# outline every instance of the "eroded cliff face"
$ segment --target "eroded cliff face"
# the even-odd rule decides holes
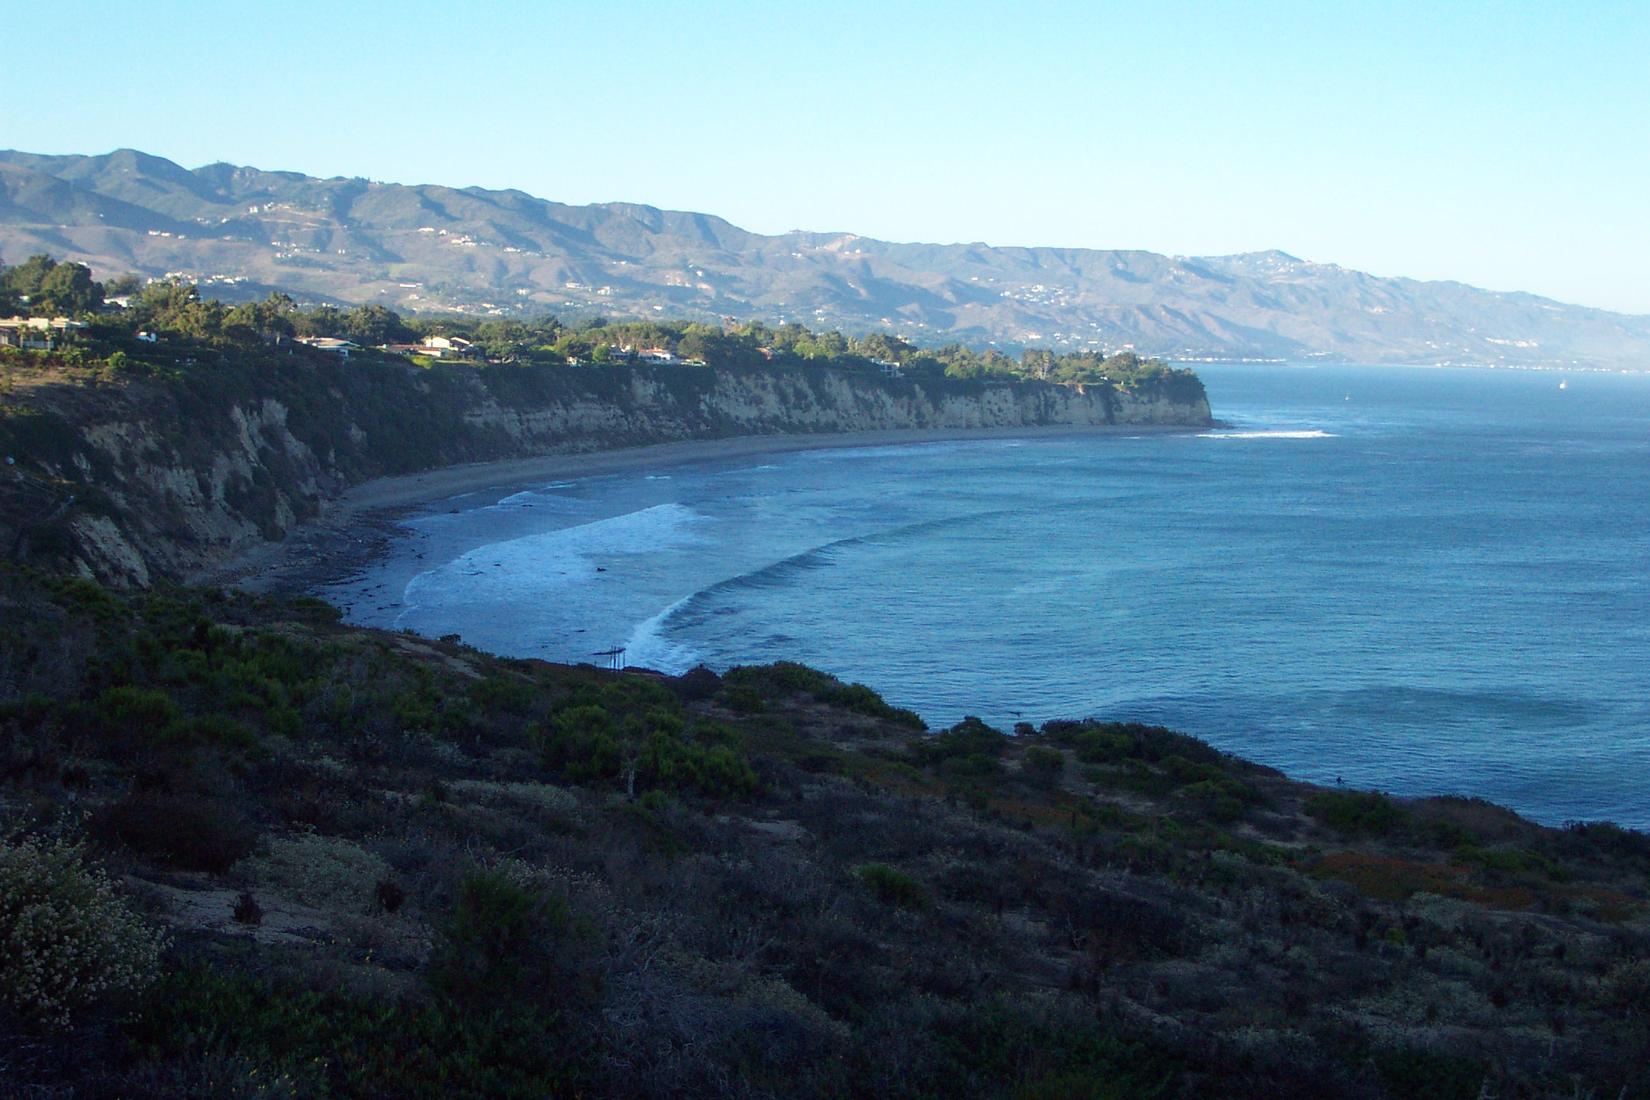
[[[0,443],[11,458],[0,494],[0,539],[14,558],[68,568],[111,583],[137,585],[192,576],[319,514],[343,489],[367,479],[459,463],[736,435],[1067,425],[1204,425],[1211,415],[1203,394],[1136,393],[1100,386],[892,379],[822,370],[740,372],[694,368],[442,368],[426,372],[391,364],[371,367],[305,363],[277,372],[241,372],[194,386],[189,379],[98,386],[34,386],[8,396]]]
[[[889,380],[837,372],[760,372],[700,371],[692,386],[682,387],[681,380],[638,371],[617,399],[587,397],[523,406],[488,395],[464,412],[466,422],[475,428],[503,433],[521,453],[565,451],[700,438],[788,433],[837,433],[907,429],[955,429],[1044,425],[1096,426],[1117,424],[1204,425],[1211,416],[1205,397],[1189,403],[1104,388],[1031,383],[971,383]]]

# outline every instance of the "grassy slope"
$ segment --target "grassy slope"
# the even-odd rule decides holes
[[[869,692],[792,665],[673,679],[493,658],[454,644],[340,626],[324,606],[184,590],[125,595],[10,568],[0,573],[0,789],[7,829],[83,828],[150,919],[174,930],[166,973],[137,999],[88,1012],[66,1033],[11,1014],[0,1021],[0,1082],[60,1095],[453,1096],[535,1095],[1476,1096],[1487,1079],[1498,1095],[1641,1095],[1650,1087],[1647,838],[1604,826],[1551,831],[1481,802],[1408,801],[1308,787],[1165,730],[1064,722],[1011,739],[971,722],[933,736]]]

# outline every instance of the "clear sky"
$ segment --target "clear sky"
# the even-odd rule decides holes
[[[133,146],[192,167],[215,161],[400,182],[511,187],[569,203],[622,200],[715,213],[754,231],[847,230],[884,239],[1141,249],[1194,256],[1271,248],[1381,274],[1447,279],[1650,314],[1650,2],[1206,3],[673,2],[403,3],[72,2],[11,4],[0,27],[0,145],[38,152],[101,152]]]

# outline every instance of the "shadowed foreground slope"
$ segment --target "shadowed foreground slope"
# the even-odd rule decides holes
[[[182,589],[124,594],[8,566],[0,575],[0,788],[7,840],[0,864],[0,1083],[41,1096],[1453,1096],[1640,1095],[1650,1086],[1647,838],[1605,825],[1546,830],[1484,803],[1315,789],[1160,728],[1058,721],[1011,738],[973,721],[936,733],[865,689],[792,664],[665,678],[487,657],[458,643],[342,627],[328,607]],[[63,974],[26,960],[73,956],[83,976],[145,954],[144,928],[168,930],[162,963],[87,1002]],[[42,897],[79,919],[43,929],[25,915]],[[113,874],[112,901],[83,884],[88,861]]]

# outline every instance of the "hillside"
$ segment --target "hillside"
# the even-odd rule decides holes
[[[1633,1096],[1647,1089],[1647,838],[1604,825],[1546,830],[1484,803],[1310,788],[1163,729],[1084,720],[1000,733],[972,719],[938,732],[864,688],[788,664],[669,678],[492,658],[457,643],[343,627],[325,606],[168,589],[130,595],[0,565],[0,800],[0,1092],[18,1095],[260,1097],[1332,1097]]]
[[[1454,283],[1379,277],[1272,252],[1205,258],[1171,257],[1147,252],[892,243],[844,233],[753,234],[714,216],[627,204],[566,205],[511,191],[325,179],[218,163],[192,170],[134,150],[98,156],[50,156],[0,151],[0,255],[14,263],[37,251],[88,263],[99,273],[180,274],[222,295],[256,297],[278,287],[313,300],[382,304],[396,309],[508,315],[555,311],[800,321],[814,329],[887,330],[930,344],[952,339],[1065,348],[1131,346],[1143,354],[1191,358],[1280,357],[1392,362],[1650,367],[1650,319],[1567,305],[1526,294],[1489,292]]]

